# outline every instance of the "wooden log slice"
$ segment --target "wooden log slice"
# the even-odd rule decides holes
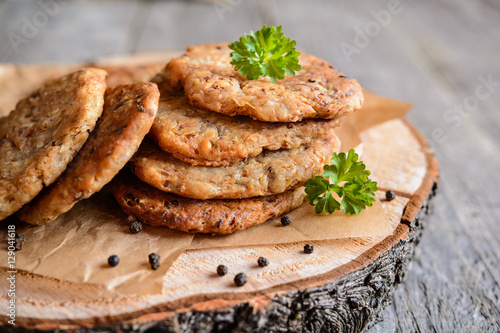
[[[380,188],[378,195],[395,232],[389,237],[370,237],[309,242],[315,246],[314,254],[303,254],[304,242],[266,246],[189,250],[180,255],[163,279],[163,293],[153,295],[124,295],[89,284],[67,282],[21,271],[16,274],[16,326],[8,325],[9,318],[0,311],[0,331],[63,330],[86,332],[154,332],[158,331],[177,332],[250,332],[254,331],[289,332],[359,332],[378,321],[382,311],[388,303],[396,286],[402,282],[409,261],[419,240],[438,182],[438,165],[424,138],[405,120],[394,120],[371,129],[363,134],[363,159]],[[0,114],[5,115],[20,97],[32,90],[46,78],[70,71],[75,66],[27,66],[1,65],[0,76],[11,78],[0,82]],[[162,63],[176,53],[138,55],[109,61],[106,65],[141,65],[155,62]],[[0,269],[0,307],[5,309],[8,303],[8,272]],[[147,75],[164,67],[148,65],[128,74],[132,77]],[[244,287],[236,287],[232,279],[237,272],[246,272],[249,281]],[[229,263],[229,274],[223,277],[216,276],[215,269],[219,263]],[[398,195],[394,201],[384,201],[385,190],[393,189]],[[270,260],[270,266],[259,268],[256,263],[261,255]]]
[[[3,330],[78,330],[82,332],[157,332],[252,332],[259,331],[284,332],[359,332],[374,324],[390,300],[395,287],[403,281],[408,264],[418,243],[438,183],[438,165],[424,138],[405,120],[394,120],[371,129],[363,134],[363,158],[380,188],[378,195],[394,229],[393,235],[385,238],[358,238],[311,242],[316,249],[312,255],[303,254],[304,243],[244,247],[191,250],[182,253],[165,275],[162,295],[122,295],[87,284],[70,283],[19,271],[16,276],[16,295],[17,311],[15,328],[7,323],[9,318],[1,314],[0,321]],[[236,287],[232,279],[237,272],[245,272],[250,280],[244,287]],[[229,274],[221,278],[215,274],[215,269],[220,262],[230,263]],[[0,271],[0,290],[8,290],[7,271]],[[260,255],[269,259],[270,265],[264,269],[257,266],[257,259]],[[385,201],[385,190],[394,189],[397,194],[396,200]],[[7,291],[0,294],[0,307],[7,307]]]

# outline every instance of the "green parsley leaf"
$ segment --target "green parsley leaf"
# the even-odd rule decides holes
[[[375,196],[374,192],[378,190],[377,183],[369,179],[365,182],[362,181],[356,178],[355,178],[350,182],[344,184],[344,196],[342,200],[342,209],[344,214],[354,215],[359,213],[364,210],[366,206],[372,206],[372,204],[375,200]]]
[[[298,58],[301,53],[295,50],[296,41],[292,41],[282,33],[282,26],[274,26],[268,27],[264,25],[261,30],[255,32],[251,31],[249,35],[242,37],[237,41],[230,44],[229,48],[233,50],[231,54],[232,59],[231,64],[235,66],[235,70],[239,71],[241,75],[245,76],[250,80],[256,80],[261,76],[270,78],[271,82],[275,83],[277,79],[284,79],[285,73],[289,75],[295,75],[295,72],[301,69]]]
[[[375,200],[375,192],[378,190],[377,183],[368,178],[370,172],[362,161],[358,161],[358,156],[352,148],[347,155],[344,153],[334,153],[331,159],[332,165],[325,165],[323,169],[323,175],[309,179],[305,184],[306,199],[314,206],[316,214],[323,212],[330,214],[341,208],[344,214],[354,215],[358,214],[366,208],[371,206]],[[340,204],[332,194],[336,193],[338,197],[342,199]]]

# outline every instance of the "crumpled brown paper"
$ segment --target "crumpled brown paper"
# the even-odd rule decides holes
[[[36,274],[73,282],[93,283],[118,292],[138,294],[155,293],[161,291],[163,276],[174,261],[191,243],[193,235],[162,228],[156,228],[145,225],[139,234],[130,233],[127,217],[115,201],[110,189],[106,187],[90,199],[80,202],[67,213],[60,216],[53,222],[38,226],[30,225],[19,221],[13,216],[2,222],[1,235],[6,239],[7,224],[16,224],[16,232],[26,235],[26,242],[21,250],[16,252],[16,269],[30,272]],[[151,269],[147,257],[153,251],[161,255],[161,267],[156,271]],[[110,267],[107,262],[109,255],[119,255],[120,263],[115,267]],[[0,253],[2,267],[6,267],[7,253]]]
[[[319,240],[343,238],[388,235],[393,232],[387,220],[383,209],[378,201],[359,215],[351,217],[338,212],[334,214],[317,216],[308,203],[289,213],[292,223],[289,227],[282,227],[277,217],[261,225],[227,236],[195,235],[144,225],[142,232],[133,235],[129,230],[129,223],[106,186],[102,191],[89,199],[79,203],[70,211],[49,224],[38,226],[27,225],[12,217],[1,222],[0,236],[7,240],[7,225],[15,223],[17,232],[26,234],[26,242],[22,250],[16,253],[16,269],[58,279],[81,283],[92,283],[123,294],[148,294],[161,292],[163,277],[176,258],[186,249],[264,244],[274,244],[308,240]],[[409,104],[385,98],[365,92],[365,103],[363,109],[343,119],[343,123],[337,132],[342,141],[344,151],[360,144],[359,133],[363,130],[391,119],[402,117],[410,108]],[[54,70],[41,69],[39,73],[33,66],[29,71],[15,70],[10,65],[3,69],[0,65],[0,87],[8,86],[7,91],[0,91],[0,101],[10,101],[6,93],[14,95],[26,90],[18,76],[30,74],[30,84],[34,85],[36,75],[41,83],[49,73],[53,76]],[[147,255],[155,251],[161,255],[161,267],[155,271],[150,268]],[[120,257],[120,264],[113,268],[108,266],[107,258],[114,253]],[[0,267],[7,268],[7,248],[0,248]],[[7,115],[8,109],[0,108],[0,116]],[[7,82],[19,84],[18,90]]]
[[[216,236],[197,234],[194,238],[189,248],[195,249],[221,247],[259,245],[287,243],[305,241],[372,236],[385,236],[391,234],[393,230],[385,216],[385,212],[378,200],[374,205],[360,214],[349,217],[345,216],[341,211],[337,211],[330,215],[316,215],[313,207],[307,203],[286,214],[292,221],[290,225],[285,227],[280,223],[280,217],[272,218],[265,223],[233,234],[222,236]]]

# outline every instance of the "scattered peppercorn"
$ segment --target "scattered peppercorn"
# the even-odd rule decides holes
[[[311,83],[315,83],[317,81],[310,79],[307,80]]]
[[[247,278],[245,274],[244,273],[240,273],[235,276],[234,281],[237,286],[242,286],[247,283]]]
[[[223,265],[219,265],[217,268],[217,273],[219,276],[223,276],[227,274],[228,273],[228,269],[227,266]]]
[[[261,267],[264,267],[269,265],[269,260],[267,258],[263,257],[259,257],[258,261],[258,265]]]
[[[156,253],[150,253],[148,257],[150,265],[153,270],[157,270],[160,266],[160,255]]]
[[[149,263],[152,264],[155,262],[159,262],[160,260],[160,255],[156,253],[150,253],[148,257],[149,259]]]
[[[23,246],[25,241],[26,241],[26,238],[24,234],[20,234],[16,233],[15,238],[15,251],[21,250]]]
[[[142,223],[138,221],[134,221],[130,226],[130,231],[134,234],[135,234],[139,233],[142,229]]]
[[[312,244],[306,244],[304,247],[304,253],[308,254],[313,253],[314,247]]]
[[[160,266],[160,261],[156,261],[152,263],[151,262],[151,267],[153,270],[157,270]]]
[[[109,266],[114,267],[118,265],[119,263],[119,257],[116,255],[112,255],[108,258],[108,262]]]
[[[283,226],[287,226],[290,225],[291,221],[289,217],[287,216],[285,216],[281,218],[281,223]]]
[[[396,194],[393,190],[389,190],[387,191],[386,192],[386,199],[387,201],[391,201],[395,199],[396,198]]]

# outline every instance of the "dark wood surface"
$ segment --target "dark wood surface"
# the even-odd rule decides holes
[[[272,1],[230,0],[218,5],[202,1],[61,1],[45,0],[51,15],[44,15],[39,2],[17,1],[0,1],[0,62],[31,63],[81,62],[146,50],[165,50],[182,49],[189,44],[234,40],[247,31],[259,29],[263,24],[282,25],[286,34],[296,40],[301,48],[327,60],[366,87],[379,94],[411,102],[416,105],[407,117],[429,140],[441,165],[440,191],[434,202],[435,207],[404,282],[395,293],[381,323],[371,328],[368,332],[499,332],[500,320],[500,190],[500,114],[497,109],[500,104],[500,3],[492,0],[474,1],[400,1],[396,11],[384,17],[383,27],[375,17],[392,9],[389,5],[398,1],[310,1],[290,0]],[[365,29],[372,35],[362,40],[356,36]],[[26,27],[31,24],[40,26],[29,32]],[[17,50],[12,41],[14,37],[20,41]],[[348,46],[353,53],[346,56]],[[483,81],[493,82],[485,87]]]

